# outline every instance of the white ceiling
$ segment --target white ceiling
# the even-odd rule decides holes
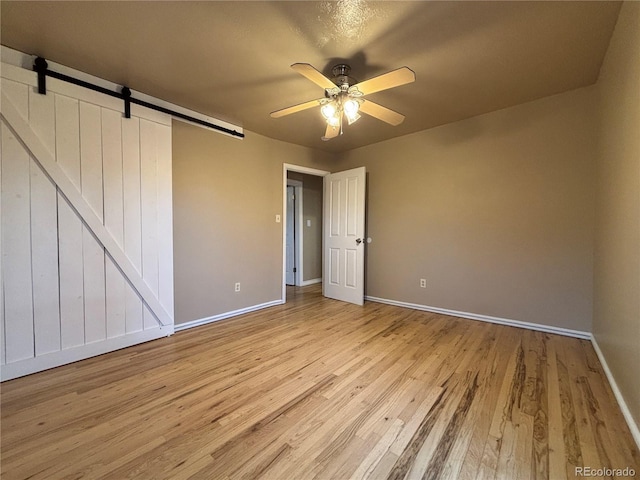
[[[337,1],[235,1],[35,2],[1,1],[1,44],[110,80],[156,97],[243,126],[246,130],[289,142],[335,152],[339,152],[595,83],[619,12],[619,1],[455,2],[341,0]],[[269,112],[323,96],[323,90],[289,68],[295,62],[310,63],[329,76],[333,64],[345,62],[352,66],[351,75],[360,81],[405,65],[416,72],[416,83],[369,95],[369,99],[407,115],[404,124],[395,127],[365,116],[340,137],[325,143],[320,140],[325,126],[317,108],[279,119],[270,118]]]

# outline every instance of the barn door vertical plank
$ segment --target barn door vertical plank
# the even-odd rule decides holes
[[[38,94],[35,88],[29,88],[29,122],[34,131],[53,156],[55,153],[56,138],[55,123],[55,96],[52,94],[44,95]]]
[[[85,333],[84,324],[84,297],[82,223],[79,217],[62,194],[58,191],[58,234],[59,256],[61,344],[63,350],[84,344]],[[77,188],[81,190],[80,175],[80,147],[79,102],[66,96],[55,94],[56,160],[62,169]]]
[[[78,100],[57,94],[55,96],[55,116],[56,138],[56,160],[61,167],[78,190],[81,190],[80,172],[79,119],[79,104]]]
[[[158,328],[160,324],[156,317],[153,314],[145,303],[143,310],[143,328],[146,330],[154,328]]]
[[[162,212],[158,216],[158,243],[159,265],[159,298],[160,302],[173,318],[174,314],[173,273],[173,232],[172,209],[172,159],[171,126],[157,125],[157,164],[158,212]]]
[[[142,275],[141,212],[140,183],[140,121],[136,116],[129,119],[121,118],[122,136],[123,166],[123,191],[124,213],[124,249],[126,255],[138,271]]]
[[[30,160],[28,154],[7,126],[3,122],[1,135],[2,145],[2,182],[1,186],[2,220],[2,248],[4,289],[6,364],[34,357],[34,339],[33,316],[32,285],[30,207]],[[12,99],[15,106],[26,120],[28,117],[28,91],[26,86],[2,79],[2,89]]]
[[[31,159],[30,163],[31,185],[31,212],[33,291],[35,347],[36,356],[61,350],[61,331],[60,322],[57,217],[57,193],[55,185],[35,160]],[[29,89],[29,118],[30,124],[49,151],[55,153],[55,118],[54,95],[40,95],[33,89]]]
[[[126,334],[126,299],[125,280],[117,267],[109,255],[105,255],[105,275],[106,297],[106,334],[107,338],[112,338],[124,335]]]
[[[99,218],[104,222],[104,209],[103,204],[104,198],[103,181],[101,108],[95,105],[80,101],[80,139],[81,181],[82,195]],[[91,343],[106,339],[105,273],[105,254],[102,246],[87,227],[83,224],[83,258],[85,342]]]
[[[105,254],[102,246],[87,227],[83,226],[82,234],[83,254],[84,292],[84,303],[85,343],[91,343],[106,339],[106,316],[105,293]]]
[[[124,248],[124,218],[123,195],[123,157],[122,148],[121,113],[103,107],[102,112],[102,144],[104,199],[104,225],[111,235],[121,248]]]
[[[120,248],[124,249],[124,217],[123,194],[123,159],[121,121],[122,113],[104,108],[102,108],[102,143],[104,198],[104,220],[105,226]],[[125,304],[125,280],[109,255],[105,255],[106,306],[106,332],[107,338],[111,338],[125,335],[126,331]]]
[[[140,123],[140,144],[142,227],[142,267],[143,279],[157,298],[159,289],[158,238],[157,157],[157,135],[155,123],[141,118]],[[157,327],[158,323],[149,310],[145,306],[143,322],[145,329]]]
[[[81,187],[82,195],[99,218],[104,222],[103,201],[102,145],[101,110],[98,106],[81,101],[79,106],[80,116],[80,152],[81,174]]]
[[[35,343],[35,350],[36,356],[61,350],[61,328],[60,323],[58,237],[57,193],[55,186],[36,161],[31,158],[30,163],[31,185],[31,209],[33,292]]]
[[[124,244],[124,251],[126,255],[141,275],[142,273],[142,251],[140,179],[140,122],[138,117],[121,118],[123,169]],[[142,302],[139,296],[128,283],[125,288],[125,306],[126,332],[131,333],[143,330],[143,317]]]

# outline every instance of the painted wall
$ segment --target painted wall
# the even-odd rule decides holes
[[[595,258],[594,310],[593,333],[630,411],[640,430],[640,384],[637,373],[640,369],[640,304],[640,3],[624,2],[601,72],[597,87],[601,110],[599,141]]]
[[[332,155],[279,141],[248,132],[243,141],[179,122],[174,122],[173,133],[174,243],[175,325],[282,299],[282,224],[275,221],[276,214],[283,215],[282,203],[283,162],[331,171],[335,163]],[[241,282],[241,292],[234,293],[235,282]]]
[[[596,97],[592,87],[573,91],[351,151],[340,162],[341,169],[365,165],[368,173],[368,236],[374,240],[367,246],[366,291],[368,296],[590,332],[592,315],[593,195],[595,167]],[[420,278],[427,279],[427,288],[419,288]]]
[[[323,195],[323,178],[319,176],[310,175],[297,172],[288,172],[288,178],[298,180],[303,183],[303,256],[303,281],[315,280],[322,277],[322,227]]]

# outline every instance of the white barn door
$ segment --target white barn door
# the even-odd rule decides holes
[[[132,105],[132,119],[123,118],[121,101],[86,89],[48,78],[46,95],[37,94],[36,73],[3,63],[2,70],[0,201],[1,229],[0,365],[2,381],[103,353],[173,333],[173,274],[171,174],[171,121],[170,116]]]
[[[363,306],[364,300],[365,196],[365,167],[353,169],[324,176],[324,261],[323,284],[324,296]]]

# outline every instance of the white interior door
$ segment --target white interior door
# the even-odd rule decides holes
[[[324,255],[323,290],[326,297],[360,305],[364,303],[365,195],[365,167],[353,169],[324,176]]]

